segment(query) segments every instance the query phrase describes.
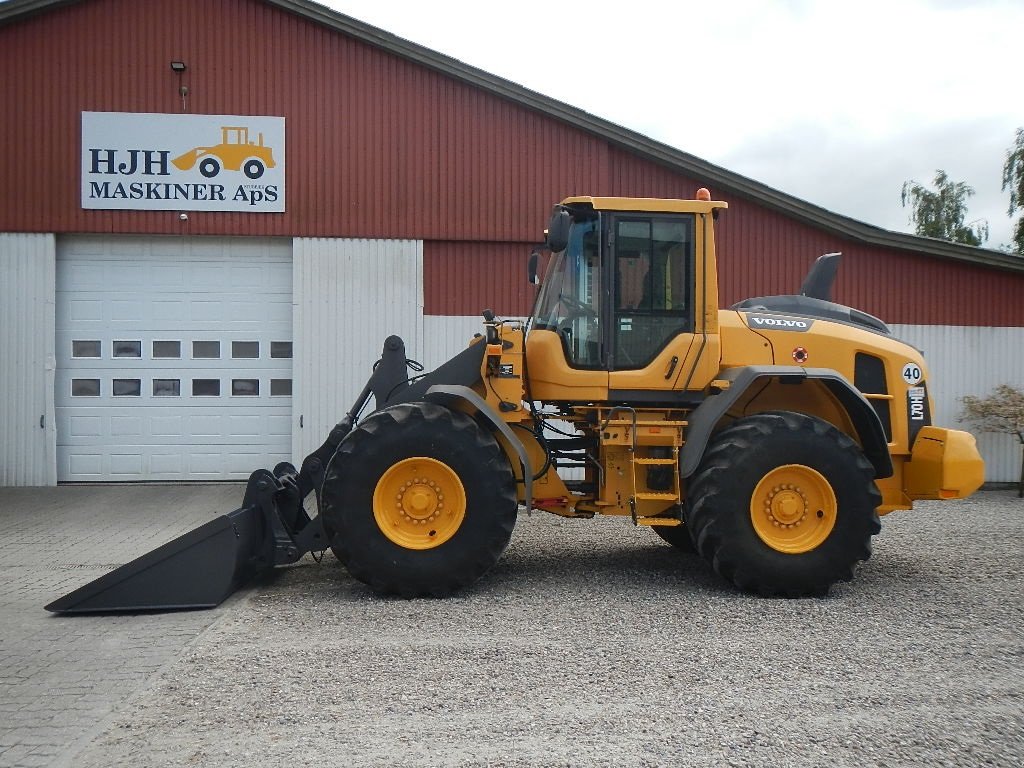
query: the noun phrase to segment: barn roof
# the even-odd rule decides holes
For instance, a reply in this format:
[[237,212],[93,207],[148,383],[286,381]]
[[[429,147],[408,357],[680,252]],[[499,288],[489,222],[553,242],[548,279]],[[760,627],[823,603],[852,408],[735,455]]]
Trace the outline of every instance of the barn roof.
[[[965,245],[888,230],[830,211],[572,106],[333,10],[310,0],[257,0],[309,20],[523,106],[597,136],[632,153],[694,178],[709,186],[745,197],[756,203],[813,226],[857,242],[1016,272],[1024,272],[1024,258],[997,250]],[[0,25],[8,23],[80,0],[8,0],[0,5]]]

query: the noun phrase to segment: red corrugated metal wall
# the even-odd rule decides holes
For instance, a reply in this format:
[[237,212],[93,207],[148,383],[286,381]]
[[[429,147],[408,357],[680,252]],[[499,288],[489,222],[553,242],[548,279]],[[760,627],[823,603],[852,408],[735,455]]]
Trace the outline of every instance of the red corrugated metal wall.
[[[20,231],[415,238],[424,240],[426,307],[430,314],[474,314],[485,305],[510,315],[526,312],[532,294],[524,279],[523,260],[544,226],[552,202],[571,194],[685,197],[704,182],[664,168],[583,131],[256,0],[82,0],[0,28],[0,66],[4,72],[4,152],[0,159],[0,231]],[[194,213],[182,223],[175,212],[82,211],[79,198],[81,111],[179,112],[178,77],[168,67],[173,58],[186,61],[189,113],[278,115],[287,117],[287,212],[282,214]],[[720,263],[723,304],[751,295],[793,291],[813,257],[832,249],[846,254],[836,297],[893,322],[971,325],[1024,325],[1024,276],[854,244],[719,190],[712,190],[733,206],[720,221]]]
[[501,316],[524,316],[530,311],[536,291],[535,287],[527,282],[526,261],[532,245],[525,243],[495,243],[452,241],[427,241],[424,245],[424,273],[425,313],[431,315],[472,315],[488,307]]
[[834,290],[834,300],[876,315],[889,323],[1000,326],[1024,326],[1024,275],[852,242],[796,221],[741,198],[729,198],[730,208],[719,219],[717,230],[720,289],[723,306],[751,296],[796,292],[813,260],[822,253],[840,251],[844,254]]
[[[567,193],[606,188],[607,146],[595,137],[256,0],[85,0],[0,28],[0,67],[12,74],[3,84],[7,114],[17,117],[6,124],[7,145],[20,148],[0,161],[10,184],[0,215],[0,231],[49,231],[396,237],[431,239],[526,240],[534,238],[552,202]],[[179,79],[168,67],[173,59],[186,61],[187,111],[206,114],[261,114],[287,117],[287,212],[283,214],[200,213],[183,225],[174,212],[114,212],[81,210],[78,197],[81,111],[180,112]]]

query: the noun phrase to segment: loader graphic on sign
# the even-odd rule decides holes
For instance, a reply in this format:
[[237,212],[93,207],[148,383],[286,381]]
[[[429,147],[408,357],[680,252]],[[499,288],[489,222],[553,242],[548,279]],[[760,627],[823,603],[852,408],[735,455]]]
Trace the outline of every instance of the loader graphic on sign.
[[275,167],[271,148],[264,145],[263,134],[258,133],[258,142],[250,141],[248,127],[225,126],[221,128],[222,140],[219,145],[194,148],[171,161],[181,171],[188,171],[198,163],[199,172],[206,178],[214,178],[224,169],[235,171],[241,170],[249,179],[258,180],[264,173],[266,169]]

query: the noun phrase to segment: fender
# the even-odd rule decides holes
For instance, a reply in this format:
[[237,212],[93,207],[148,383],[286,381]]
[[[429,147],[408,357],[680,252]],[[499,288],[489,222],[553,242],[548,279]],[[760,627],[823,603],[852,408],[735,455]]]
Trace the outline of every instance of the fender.
[[808,380],[820,381],[836,398],[846,411],[855,427],[866,457],[874,466],[876,478],[892,477],[893,467],[882,425],[871,404],[839,373],[831,369],[765,365],[732,368],[722,372],[719,378],[730,382],[730,387],[708,397],[690,414],[688,428],[680,459],[680,475],[687,479],[697,470],[715,426],[751,385],[759,380],[775,378],[783,382],[796,384]]
[[508,442],[516,452],[523,473],[524,491],[524,504],[528,510],[532,504],[532,485],[534,472],[525,447],[509,426],[491,406],[473,390],[467,386],[439,384],[432,386],[426,391],[424,399],[451,409],[457,409],[459,405],[464,406],[460,409],[466,411],[475,417],[484,419],[493,431],[498,431]]

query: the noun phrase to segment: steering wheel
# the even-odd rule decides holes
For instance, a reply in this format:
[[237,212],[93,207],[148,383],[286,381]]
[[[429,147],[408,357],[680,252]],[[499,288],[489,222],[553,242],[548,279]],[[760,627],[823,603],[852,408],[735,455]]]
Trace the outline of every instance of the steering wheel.
[[591,317],[596,318],[597,314],[591,306],[583,303],[574,297],[566,295],[561,295],[558,300],[569,309],[569,313],[563,322],[566,322],[581,317]]
[[569,348],[573,348],[573,339],[577,332],[577,324],[580,323],[586,327],[586,332],[579,334],[584,338],[596,338],[598,331],[598,314],[592,307],[579,301],[573,297],[563,296],[559,298],[568,311],[567,315],[561,319],[558,325],[558,333],[565,341]]

